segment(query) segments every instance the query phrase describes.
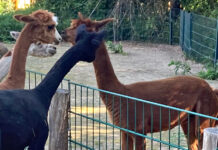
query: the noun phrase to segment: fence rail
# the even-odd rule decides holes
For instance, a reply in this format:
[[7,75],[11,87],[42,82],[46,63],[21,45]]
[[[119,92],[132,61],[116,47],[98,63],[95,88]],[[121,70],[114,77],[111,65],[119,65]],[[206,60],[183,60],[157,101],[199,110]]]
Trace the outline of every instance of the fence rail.
[[[169,106],[120,94],[98,89],[73,82],[65,79],[60,85],[60,88],[66,89],[70,91],[71,103],[69,113],[69,149],[91,149],[89,150],[98,149],[121,149],[122,143],[123,140],[127,141],[128,145],[126,145],[128,149],[129,143],[134,142],[131,137],[135,137],[142,140],[146,139],[146,149],[179,149],[186,150],[191,148],[187,146],[187,141],[190,142],[193,135],[193,121],[197,123],[197,139],[200,143],[203,129],[200,129],[200,125],[206,121],[210,127],[218,118]],[[33,88],[44,78],[44,74],[31,71],[27,71],[27,75],[26,88]],[[112,100],[110,109],[115,110],[110,113],[105,107],[110,101],[108,100]],[[101,100],[100,94],[106,96],[106,103]],[[137,109],[138,104],[143,108],[140,115]],[[130,115],[128,112],[129,108],[134,108]],[[123,133],[127,134],[126,139],[121,139],[124,135]],[[123,120],[127,120],[127,124],[123,125]],[[149,118],[149,122],[144,121],[145,118]],[[140,125],[142,130],[137,130]],[[184,117],[187,122],[184,125]],[[119,110],[117,114],[115,108]],[[124,113],[126,118],[122,118]],[[121,101],[125,101],[126,103],[121,103]],[[138,122],[143,119],[142,123]],[[186,133],[184,134],[183,129]]]
[[189,13],[185,11],[181,10],[180,13],[180,45],[187,55],[192,57],[193,58],[197,61],[205,63],[213,63],[215,67],[217,65],[218,53],[218,20],[216,19],[210,18],[192,13]]

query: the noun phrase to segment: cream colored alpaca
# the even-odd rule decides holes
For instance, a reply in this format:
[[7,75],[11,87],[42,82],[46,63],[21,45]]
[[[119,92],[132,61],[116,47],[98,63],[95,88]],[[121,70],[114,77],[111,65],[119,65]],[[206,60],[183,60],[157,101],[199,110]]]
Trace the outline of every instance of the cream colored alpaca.
[[[56,47],[51,44],[43,44],[39,42],[35,43],[32,43],[30,46],[28,51],[28,55],[34,56],[37,57],[49,57],[54,55],[55,53],[56,55]],[[12,52],[6,52],[7,54],[3,56],[0,60],[0,81],[2,81],[4,77],[8,74],[10,66],[12,59]],[[18,37],[20,33],[21,32],[12,31],[11,30],[10,34],[16,41]],[[0,49],[1,51],[1,47]]]
[[[49,57],[54,55],[55,53],[56,55],[56,47],[52,44],[43,44],[40,42],[36,42],[38,43],[32,43],[29,48],[28,52],[28,56],[29,55],[37,57]],[[18,39],[20,32],[12,31],[10,31],[10,33],[11,37],[15,39],[16,40]]]
[[1,43],[0,44],[0,59],[6,52],[7,54],[8,50],[6,46]]

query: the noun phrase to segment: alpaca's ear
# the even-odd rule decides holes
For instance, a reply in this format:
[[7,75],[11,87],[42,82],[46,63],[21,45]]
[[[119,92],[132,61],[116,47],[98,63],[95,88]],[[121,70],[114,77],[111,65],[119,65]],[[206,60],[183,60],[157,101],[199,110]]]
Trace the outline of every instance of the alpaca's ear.
[[106,24],[115,20],[114,18],[109,18],[99,21],[95,21],[94,24],[95,27],[97,28],[95,29],[99,29],[106,25]]
[[28,15],[15,15],[14,17],[17,21],[21,21],[26,23],[30,23],[35,21],[36,20],[32,17]]
[[79,19],[84,20],[84,18],[81,12],[78,12],[78,15]]
[[10,31],[10,33],[11,37],[15,39],[16,41],[19,36],[20,32],[14,31]]

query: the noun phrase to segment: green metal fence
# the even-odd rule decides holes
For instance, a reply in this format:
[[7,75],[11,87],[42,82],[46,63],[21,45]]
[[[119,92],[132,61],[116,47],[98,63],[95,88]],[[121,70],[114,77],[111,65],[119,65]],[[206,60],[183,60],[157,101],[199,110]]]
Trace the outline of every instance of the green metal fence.
[[216,65],[218,53],[218,20],[216,19],[206,17],[198,15],[193,13],[189,13],[181,10],[180,15],[180,45],[187,55],[191,56],[193,58],[197,61],[205,63],[214,63],[214,65]]
[[[69,112],[69,149],[89,149],[114,150],[121,149],[122,141],[121,135],[123,131],[128,135],[141,138],[146,140],[146,148],[151,150],[164,149],[181,149],[185,150],[189,149],[187,145],[187,141],[190,141],[193,125],[194,118],[197,118],[197,138],[200,142],[200,123],[201,125],[206,118],[210,125],[213,121],[218,121],[218,118],[213,117],[201,114],[156,103],[149,101],[123,95],[75,83],[68,80],[63,80],[59,87],[70,91],[71,105]],[[33,88],[41,81],[44,76],[44,74],[31,71],[27,71],[26,82],[26,88]],[[144,121],[145,118],[149,118],[149,121],[146,125],[148,129],[138,131],[136,127],[140,126],[144,129],[145,124],[137,124],[136,120],[140,119]],[[109,101],[109,97],[112,101],[111,110],[119,109],[119,114],[116,114],[113,110],[110,116],[105,106]],[[136,105],[140,104],[143,108],[141,118],[136,117],[141,115],[136,113]],[[181,115],[186,115],[187,124],[185,126],[180,119]],[[100,94],[106,95],[106,103],[101,101]],[[131,106],[135,110],[128,115],[128,110]],[[126,126],[123,126],[122,121],[124,119],[128,120]],[[115,119],[117,115],[119,116],[119,122],[115,124]],[[128,144],[131,142],[131,138],[127,136],[126,140]],[[122,113],[126,113],[126,118],[122,118],[120,117]],[[126,105],[121,105],[121,101],[126,101]],[[187,131],[185,137],[183,130]],[[150,134],[145,134],[148,130]],[[133,123],[133,127],[129,126]],[[172,123],[176,121],[176,123]]]

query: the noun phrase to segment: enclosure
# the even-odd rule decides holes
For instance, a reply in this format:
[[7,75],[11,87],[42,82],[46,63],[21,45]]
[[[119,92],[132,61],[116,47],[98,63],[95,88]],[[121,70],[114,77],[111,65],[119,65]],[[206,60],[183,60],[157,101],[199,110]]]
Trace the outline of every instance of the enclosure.
[[[195,115],[198,119],[198,136],[200,141],[200,130],[199,125],[202,123],[201,120],[208,119],[211,124],[213,120],[218,121],[218,118],[213,117],[192,112],[156,103],[149,101],[139,99],[120,94],[102,90],[95,88],[75,83],[65,79],[60,85],[60,88],[70,91],[70,101],[69,120],[69,149],[121,149],[121,131],[125,131],[129,134],[133,134],[141,137],[146,138],[146,149],[188,149],[186,141],[180,122],[180,118],[181,114],[187,113],[188,124],[187,128],[188,136],[192,129],[190,125]],[[135,123],[135,129],[138,124],[136,122],[137,115],[136,112],[136,103],[140,102],[143,107],[143,113],[150,111],[151,116],[144,116],[143,114],[142,120],[146,117],[149,117],[151,121],[149,126],[151,133],[146,135],[135,130],[129,129],[127,123],[127,128],[124,128],[120,125],[114,125],[113,116],[111,119],[108,113],[104,104],[101,100],[99,93],[104,93],[108,97],[112,97],[113,101],[113,108],[115,102],[123,100],[127,101],[126,109],[128,110],[131,107],[135,107],[134,112],[135,120],[130,120],[127,113],[127,121],[131,122],[134,121]],[[39,73],[31,71],[27,71],[27,83],[26,85],[29,89],[34,87],[44,78],[44,74]],[[170,129],[172,124],[171,115],[175,116],[176,114],[178,117],[178,121],[175,128]],[[153,125],[156,118],[159,123],[159,127],[160,132],[153,133]],[[163,123],[166,118],[168,123],[167,125],[170,130],[166,131],[162,131]],[[119,105],[120,113],[125,109],[123,105]],[[122,118],[120,118],[121,123]],[[189,139],[189,136],[186,138]],[[127,139],[127,141],[131,139]]]
[[[42,2],[39,6],[45,4],[47,8],[53,10],[64,20],[59,28],[62,30],[69,25],[69,20],[76,16],[78,10],[83,10],[86,16],[97,19],[103,19],[107,17],[112,17],[116,18],[113,24],[108,25],[106,29],[108,32],[107,40],[120,41],[133,51],[126,50],[124,54],[118,54],[119,56],[109,53],[113,56],[112,63],[117,59],[123,61],[116,61],[113,65],[121,81],[125,83],[130,83],[140,81],[149,81],[174,76],[173,69],[168,67],[168,63],[172,60],[186,61],[187,57],[203,63],[207,62],[212,63],[216,69],[218,50],[218,20],[180,10],[181,9],[168,7],[166,1],[151,1],[147,2],[139,0],[134,1],[130,0],[120,0],[111,2],[107,0],[104,2],[100,0],[93,3],[90,0],[85,7],[84,1],[76,5],[75,10],[66,2],[66,4],[61,1],[57,1],[56,5],[61,5],[60,9],[53,7],[53,2],[47,1]],[[70,75],[67,76],[60,85],[60,88],[67,90],[70,94],[70,108],[68,111],[68,145],[69,149],[103,149],[101,150],[121,149],[122,143],[122,132],[128,133],[126,139],[128,145],[132,140],[128,135],[132,135],[140,139],[146,139],[146,149],[150,149],[154,150],[161,149],[181,149],[186,150],[191,148],[187,146],[189,143],[192,135],[193,127],[193,121],[196,121],[198,143],[202,140],[200,136],[201,129],[200,126],[206,119],[212,127],[213,122],[218,120],[218,118],[197,113],[149,101],[145,99],[140,99],[126,95],[103,90],[96,88],[96,83],[93,70],[89,69],[91,66],[83,63],[79,63],[79,69],[75,67]],[[46,76],[40,72],[46,73],[48,70],[63,52],[58,52],[58,56],[45,60],[40,60],[30,57],[28,60],[27,68],[39,71],[37,72],[27,70],[26,75],[26,89],[32,89]],[[194,76],[204,67],[200,64],[190,61]],[[6,34],[7,30],[12,26],[18,28],[16,24],[5,22],[6,28],[2,26],[2,33]],[[114,110],[110,115],[106,107],[107,103],[111,103],[111,110],[118,109],[119,114],[115,114]],[[147,124],[140,124],[136,121],[141,119],[143,123],[145,118],[150,118]],[[218,81],[208,81],[213,87],[218,88]],[[69,44],[64,43],[61,47],[61,51],[70,48]],[[140,116],[137,112],[137,105],[141,105],[142,109]],[[181,117],[187,121],[187,126],[181,124]],[[106,103],[101,100],[100,93],[106,97]],[[123,119],[127,120],[126,127],[122,123]],[[159,67],[167,72],[158,72]],[[7,37],[0,37],[1,41],[9,38]],[[181,48],[178,46],[170,46],[166,44],[175,45],[180,44]],[[130,108],[134,109],[129,115],[128,111]],[[1,15],[3,22],[6,15]],[[126,118],[119,117],[125,113]],[[139,125],[143,130],[137,131]],[[125,105],[122,105],[121,101],[125,101]],[[115,118],[120,121],[115,123]],[[129,124],[135,124],[131,128]],[[185,55],[181,54],[183,49]],[[146,131],[143,129],[147,126]],[[67,8],[63,12],[63,8]],[[82,73],[85,69],[86,73]],[[184,134],[184,129],[187,135]],[[67,78],[71,76],[70,80]]]

